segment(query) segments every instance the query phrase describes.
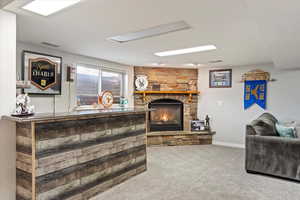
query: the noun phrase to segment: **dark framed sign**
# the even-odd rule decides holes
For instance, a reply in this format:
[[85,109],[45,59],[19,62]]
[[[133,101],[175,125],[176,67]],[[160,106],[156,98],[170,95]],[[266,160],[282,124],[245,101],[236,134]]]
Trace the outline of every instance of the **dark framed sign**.
[[232,69],[221,69],[217,70],[210,70],[209,73],[209,87],[212,88],[231,88],[232,86]]
[[27,80],[31,82],[31,87],[23,90],[23,92],[33,95],[61,95],[62,63],[62,57],[55,56],[46,54],[28,51],[23,51],[23,80]]

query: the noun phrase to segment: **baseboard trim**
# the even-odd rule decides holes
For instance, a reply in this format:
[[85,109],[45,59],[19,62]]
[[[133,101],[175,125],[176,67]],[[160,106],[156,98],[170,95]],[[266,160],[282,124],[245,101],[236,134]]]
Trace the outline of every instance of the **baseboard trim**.
[[213,141],[212,144],[214,145],[223,146],[236,148],[240,148],[244,149],[245,147],[245,145],[243,144],[229,143],[225,142]]

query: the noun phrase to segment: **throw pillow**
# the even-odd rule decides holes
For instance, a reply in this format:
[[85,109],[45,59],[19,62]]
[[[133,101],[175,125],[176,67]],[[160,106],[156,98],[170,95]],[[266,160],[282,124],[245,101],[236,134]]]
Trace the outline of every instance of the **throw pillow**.
[[292,121],[288,122],[281,123],[280,121],[280,124],[282,124],[288,127],[293,127],[295,131],[294,134],[295,132],[295,137],[298,138],[299,138],[300,132],[300,123],[295,121]]
[[278,136],[275,129],[275,131],[274,131],[272,126],[271,126],[263,121],[259,120],[254,120],[251,124],[255,131],[257,135],[262,136]]
[[251,122],[251,124],[255,131],[257,135],[264,136],[278,136],[275,125],[278,121],[277,120],[272,114],[268,113],[265,113],[263,114],[255,120]]
[[294,138],[296,138],[295,132],[295,128],[293,127],[288,127],[278,123],[276,123],[275,126],[277,131],[281,137]]

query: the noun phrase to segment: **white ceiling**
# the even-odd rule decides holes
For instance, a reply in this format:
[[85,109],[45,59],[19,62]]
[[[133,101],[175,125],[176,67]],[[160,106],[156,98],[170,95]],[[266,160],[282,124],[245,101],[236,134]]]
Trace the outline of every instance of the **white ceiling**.
[[[130,65],[144,66],[153,63],[165,63],[169,66],[182,66],[187,63],[196,63],[207,64],[212,60],[224,60],[224,63],[214,64],[214,66],[237,66],[253,64],[274,63],[276,67],[285,68],[295,68],[300,67],[299,62],[298,50],[300,46],[300,17],[299,13],[300,7],[300,1],[292,0],[283,1],[273,0],[185,0],[85,0],[78,4],[48,17],[44,17],[28,13],[19,9],[21,0],[17,0],[18,5],[12,4],[7,8],[18,13],[18,40],[38,44],[42,42],[48,42],[60,45],[58,49],[78,54],[100,58]],[[115,43],[106,39],[110,37],[180,20],[186,21],[192,29],[125,43]],[[217,50],[186,55],[158,58],[154,53],[169,50],[193,47],[208,44],[217,45]]]

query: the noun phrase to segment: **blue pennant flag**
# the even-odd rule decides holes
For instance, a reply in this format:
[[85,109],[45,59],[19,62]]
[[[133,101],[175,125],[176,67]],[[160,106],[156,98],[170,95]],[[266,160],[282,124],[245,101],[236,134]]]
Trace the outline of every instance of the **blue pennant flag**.
[[267,81],[265,80],[255,80],[253,81],[245,81],[244,96],[244,107],[245,111],[247,109],[255,103],[261,107],[261,108],[266,109],[266,107]]

